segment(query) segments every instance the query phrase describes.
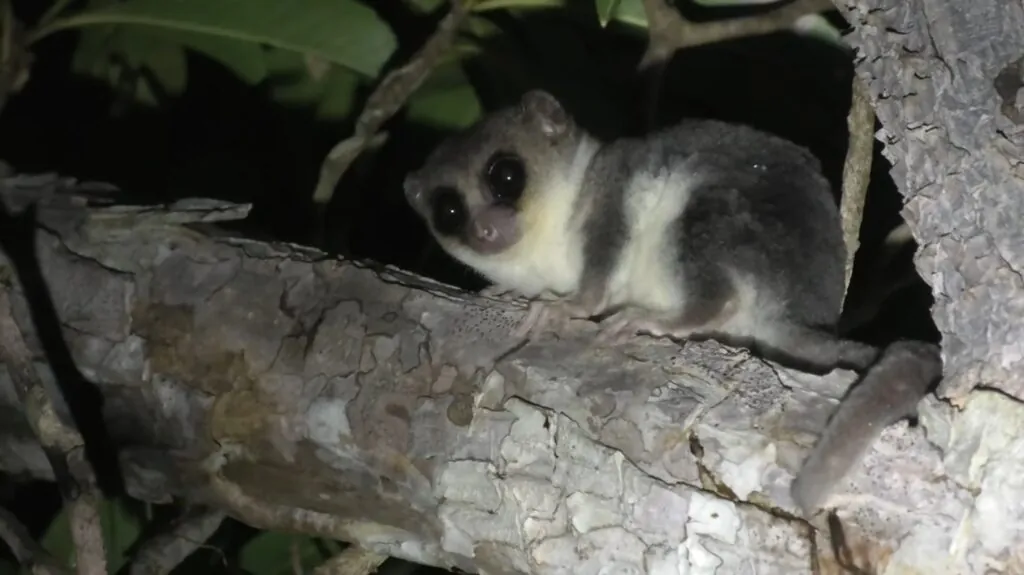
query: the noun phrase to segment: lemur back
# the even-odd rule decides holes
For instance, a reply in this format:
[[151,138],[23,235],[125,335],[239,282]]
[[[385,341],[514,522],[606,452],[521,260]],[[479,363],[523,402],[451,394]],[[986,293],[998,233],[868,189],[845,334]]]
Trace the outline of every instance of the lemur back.
[[[833,330],[842,304],[845,251],[835,199],[815,157],[794,143],[749,128],[710,120],[690,120],[642,139],[620,140],[604,147],[595,157],[579,194],[603,206],[586,222],[585,249],[590,256],[586,265],[611,277],[620,265],[619,276],[633,277],[641,288],[658,282],[677,289],[677,294],[639,293],[612,298],[613,304],[646,303],[668,311],[688,300],[704,310],[729,287],[745,302],[732,334],[755,336],[760,329],[747,323],[781,321],[817,329]],[[635,258],[656,243],[657,258]],[[652,283],[651,277],[673,270],[676,276]]]

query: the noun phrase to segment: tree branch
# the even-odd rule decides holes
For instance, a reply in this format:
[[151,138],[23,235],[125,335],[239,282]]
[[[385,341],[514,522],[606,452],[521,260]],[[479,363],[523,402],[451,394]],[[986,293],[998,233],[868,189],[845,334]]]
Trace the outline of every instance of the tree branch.
[[[363,151],[383,144],[387,136],[378,132],[385,122],[397,112],[424,82],[449,51],[468,12],[470,0],[450,0],[451,8],[432,35],[414,56],[404,65],[388,73],[373,91],[356,121],[354,134],[335,145],[328,153],[322,164],[318,181],[313,194],[313,202],[322,209],[330,202],[336,186],[350,166]],[[316,226],[322,226],[322,217],[318,217]],[[319,237],[314,245],[323,245]]]
[[[521,343],[510,331],[528,312],[520,302],[482,299],[393,268],[327,258],[318,250],[200,234],[183,225],[246,210],[220,202],[192,200],[167,209],[151,206],[71,207],[37,191],[41,262],[76,363],[99,383],[129,494],[147,500],[163,502],[172,497],[218,509],[255,527],[291,530],[347,541],[375,554],[470,572],[587,573],[598,568],[644,573],[693,561],[692,548],[714,554],[723,571],[739,572],[753,564],[768,574],[810,574],[812,563],[834,565],[828,527],[820,516],[809,525],[795,516],[788,488],[793,474],[853,377],[845,371],[812,378],[711,341],[677,344],[643,336],[612,349],[593,345],[595,325],[578,321],[558,338]],[[941,474],[940,453],[924,436],[955,438],[957,454],[992,449],[998,440],[973,423],[982,415],[987,426],[1012,425],[1008,398],[992,393],[979,395],[955,415],[933,400],[921,405],[923,427],[891,426],[830,501],[843,524],[844,541],[862,567],[892,562],[934,572],[936,560],[954,570],[960,561],[999,557],[1009,549],[972,543],[991,533],[961,534],[966,555],[947,557],[920,546],[948,540],[977,495]],[[0,468],[44,475],[28,449],[0,454]],[[984,470],[996,477],[1014,463],[1008,458]],[[0,369],[0,402],[8,382]]]
[[77,572],[81,575],[107,575],[106,558],[99,521],[97,488],[94,473],[86,457],[82,437],[74,427],[63,422],[42,382],[35,372],[31,354],[13,317],[8,289],[0,289],[0,361],[6,366],[19,400],[24,408],[30,424],[52,464],[54,473],[59,477],[64,474],[69,476],[61,484],[75,487],[61,490],[69,514],[72,538],[75,544]]
[[649,128],[655,126],[666,64],[677,50],[716,42],[769,33],[788,28],[801,16],[835,8],[831,0],[796,0],[776,7],[773,11],[753,16],[699,23],[688,20],[671,5],[671,0],[642,0],[648,27],[648,46],[638,66],[639,71],[646,75],[645,119]]
[[833,9],[835,8],[831,0],[795,0],[766,13],[752,16],[700,23],[689,21],[666,0],[642,0],[648,24],[649,40],[648,46],[639,68],[644,69],[668,60],[676,50],[744,37],[771,33],[788,28],[801,16]]

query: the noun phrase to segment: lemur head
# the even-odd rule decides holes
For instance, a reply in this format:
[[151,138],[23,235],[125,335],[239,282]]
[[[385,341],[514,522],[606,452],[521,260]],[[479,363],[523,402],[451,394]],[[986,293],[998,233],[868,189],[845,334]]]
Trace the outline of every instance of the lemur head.
[[531,205],[537,205],[562,181],[584,134],[556,99],[546,92],[537,90],[525,93],[517,104],[487,115],[467,130],[444,141],[427,159],[424,165],[405,179],[404,188],[407,201],[426,223],[432,234],[446,251],[464,261],[502,254],[517,244],[524,234],[523,215]]

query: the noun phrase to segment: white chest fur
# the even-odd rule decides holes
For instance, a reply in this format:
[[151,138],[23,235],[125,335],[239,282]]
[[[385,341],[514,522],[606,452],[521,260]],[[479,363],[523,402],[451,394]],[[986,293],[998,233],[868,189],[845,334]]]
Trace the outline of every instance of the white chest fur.
[[685,302],[684,288],[679,273],[679,247],[675,232],[676,223],[686,207],[697,178],[687,170],[675,169],[652,174],[639,174],[631,180],[625,193],[623,206],[629,237],[609,279],[608,292],[610,305],[632,304],[661,312],[679,311]]
[[462,247],[453,255],[500,286],[513,289],[527,296],[534,296],[546,290],[562,294],[571,293],[577,289],[583,266],[583,251],[581,234],[574,228],[572,219],[574,194],[566,190],[546,190],[553,192],[520,214],[523,230],[529,230],[515,246],[498,255],[482,256]]

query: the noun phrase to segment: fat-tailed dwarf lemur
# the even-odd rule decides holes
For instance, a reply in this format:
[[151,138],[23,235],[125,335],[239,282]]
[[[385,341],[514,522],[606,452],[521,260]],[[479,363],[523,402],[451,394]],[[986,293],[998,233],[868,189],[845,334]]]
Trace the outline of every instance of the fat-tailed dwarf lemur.
[[526,93],[517,104],[489,114],[469,129],[444,141],[404,183],[406,198],[445,251],[494,283],[490,293],[514,293],[534,299],[524,335],[569,318],[599,318],[600,337],[617,339],[643,333],[680,340],[706,338],[751,349],[767,359],[820,374],[838,367],[854,369],[864,376],[841,403],[793,482],[791,497],[807,516],[811,516],[886,426],[910,415],[941,374],[941,358],[936,345],[902,340],[882,349],[838,337],[836,329],[844,294],[845,249],[837,205],[816,158],[802,146],[749,127],[710,120],[688,120],[641,138],[601,142],[581,127],[551,94],[537,90]]

